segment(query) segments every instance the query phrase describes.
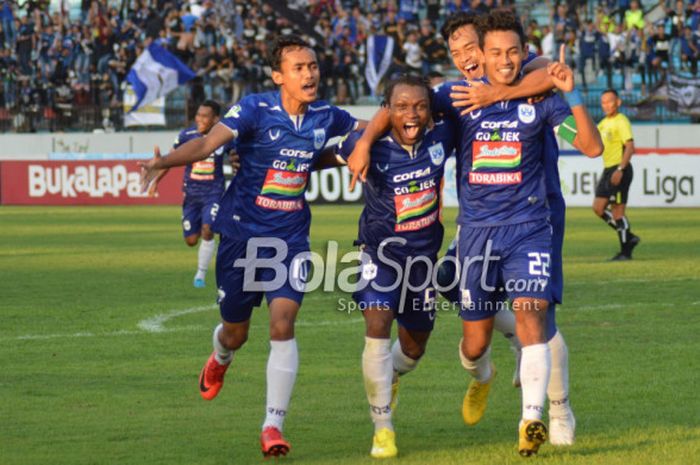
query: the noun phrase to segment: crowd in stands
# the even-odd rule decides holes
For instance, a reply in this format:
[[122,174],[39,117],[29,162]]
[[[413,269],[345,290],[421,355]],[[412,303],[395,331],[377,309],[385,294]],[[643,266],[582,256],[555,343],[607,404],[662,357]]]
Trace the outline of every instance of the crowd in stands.
[[186,96],[190,103],[212,98],[225,102],[234,101],[246,94],[273,88],[264,57],[273,34],[296,32],[308,38],[317,48],[322,76],[321,97],[338,104],[354,104],[372,93],[365,79],[367,37],[375,33],[392,36],[395,44],[390,74],[404,72],[420,74],[445,73],[450,69],[447,47],[438,31],[446,15],[456,11],[486,12],[495,7],[517,8],[527,28],[530,46],[540,54],[555,57],[561,43],[566,45],[571,67],[576,67],[582,89],[601,77],[610,88],[618,75],[617,88],[632,89],[639,80],[646,87],[661,81],[669,70],[697,74],[700,45],[700,0],[682,0],[644,5],[645,15],[638,0],[611,0],[547,3],[550,18],[532,18],[532,9],[543,2],[498,0],[297,0],[282,2],[223,0],[82,0],[79,11],[68,12],[49,8],[49,0],[0,0],[0,120],[33,110],[40,117],[49,117],[72,106],[92,106],[108,112],[122,108],[126,75],[140,53],[153,41],[171,51],[196,72],[198,77],[188,85]]

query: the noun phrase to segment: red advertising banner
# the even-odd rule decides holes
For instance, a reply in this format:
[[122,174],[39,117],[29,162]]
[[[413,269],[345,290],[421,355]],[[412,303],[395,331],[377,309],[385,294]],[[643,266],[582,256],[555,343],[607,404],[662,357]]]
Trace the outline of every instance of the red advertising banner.
[[157,197],[151,198],[141,192],[139,180],[140,170],[135,160],[122,161],[0,161],[0,203],[4,205],[178,205],[182,203],[182,179],[184,167],[171,169],[168,175],[160,182]]

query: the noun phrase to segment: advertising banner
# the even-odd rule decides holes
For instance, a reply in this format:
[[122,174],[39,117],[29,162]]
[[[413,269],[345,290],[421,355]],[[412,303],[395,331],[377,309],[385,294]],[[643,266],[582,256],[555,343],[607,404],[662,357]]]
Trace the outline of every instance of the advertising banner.
[[[633,179],[630,189],[628,204],[632,207],[700,207],[700,149],[638,149],[632,159]],[[592,205],[595,195],[595,190],[603,170],[603,163],[601,158],[592,159],[579,154],[575,155],[564,152],[565,156],[560,156],[559,161],[560,181],[567,206],[588,207]],[[443,192],[443,206],[457,206],[457,195],[454,157],[447,161],[445,169],[445,180]]]
[[140,170],[136,161],[0,161],[0,203],[8,205],[176,205],[182,202],[182,184],[183,168],[172,169],[159,185],[159,195],[151,199],[141,192],[139,181]]

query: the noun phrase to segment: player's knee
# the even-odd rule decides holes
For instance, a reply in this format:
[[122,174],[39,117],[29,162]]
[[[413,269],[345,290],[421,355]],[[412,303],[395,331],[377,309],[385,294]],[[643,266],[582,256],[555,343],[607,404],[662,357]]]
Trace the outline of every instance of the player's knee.
[[201,235],[203,240],[209,241],[213,239],[214,237],[214,232],[212,231],[210,226],[206,224],[205,223],[202,227]]
[[199,235],[197,234],[192,234],[194,235],[187,236],[185,237],[185,241],[188,246],[193,247],[197,245],[199,240]]
[[599,204],[594,204],[592,207],[593,211],[596,215],[597,216],[602,217],[605,209],[604,206],[598,205]]
[[238,350],[247,342],[248,338],[248,334],[247,330],[245,331],[241,331],[226,333],[228,332],[222,332],[220,336],[220,341],[223,346],[230,350]]
[[412,344],[408,346],[402,346],[401,351],[408,357],[414,360],[418,360],[424,355],[425,351],[425,347],[418,344]]
[[270,322],[270,338],[273,340],[285,340],[290,339],[294,337],[294,319],[281,318]]
[[487,350],[489,346],[488,341],[472,341],[462,340],[461,350],[464,356],[468,359],[473,361],[478,359],[482,357]]

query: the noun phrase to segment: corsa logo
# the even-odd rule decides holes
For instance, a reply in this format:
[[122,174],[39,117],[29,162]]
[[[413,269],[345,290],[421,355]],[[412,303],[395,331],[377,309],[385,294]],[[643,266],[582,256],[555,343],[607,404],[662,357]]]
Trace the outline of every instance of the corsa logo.
[[306,187],[308,174],[305,172],[300,173],[287,171],[282,171],[269,168],[261,190],[261,194],[273,193],[286,196],[297,196],[302,194]]
[[516,142],[474,141],[472,151],[472,168],[475,169],[486,167],[507,168],[512,168],[520,165],[521,161],[521,142]]

